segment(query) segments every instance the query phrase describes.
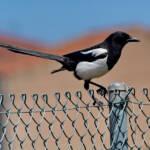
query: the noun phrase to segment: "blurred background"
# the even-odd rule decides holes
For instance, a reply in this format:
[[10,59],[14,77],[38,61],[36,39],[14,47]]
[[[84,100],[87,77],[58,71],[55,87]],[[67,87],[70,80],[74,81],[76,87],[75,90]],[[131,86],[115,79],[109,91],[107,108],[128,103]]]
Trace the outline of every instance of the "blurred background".
[[[150,81],[149,83],[150,72],[150,1],[145,0],[141,1],[133,0],[127,0],[123,1],[117,0],[113,1],[103,0],[93,0],[95,1],[87,0],[77,0],[73,1],[67,0],[59,1],[61,0],[28,0],[24,1],[16,0],[11,1],[6,0],[0,2],[0,43],[6,43],[11,44],[25,48],[61,55],[85,48],[101,42],[111,33],[118,30],[124,31],[141,40],[141,43],[130,43],[124,47],[121,58],[116,66],[105,76],[94,80],[94,81],[107,87],[112,82],[125,82],[129,86],[135,87],[137,91],[141,91],[141,88],[150,88]],[[3,48],[0,48],[0,93],[4,94],[13,93],[17,94],[22,93],[26,93],[30,95],[34,93],[42,94],[43,93],[47,93],[51,95],[55,92],[61,92],[62,94],[66,91],[74,92],[80,89],[84,94],[83,81],[79,81],[73,77],[72,73],[66,71],[51,75],[50,73],[53,69],[61,67],[59,63],[29,56],[26,56],[10,52]],[[22,135],[22,126],[20,129],[20,135]]]
[[[122,82],[126,82],[128,86],[144,87],[148,87],[149,83],[150,63],[149,59],[150,25],[149,9],[150,1],[138,1],[134,0],[118,1],[120,0],[112,1],[99,0],[91,1],[71,1],[67,0],[63,1],[51,1],[47,0],[43,1],[37,0],[31,0],[21,1],[17,0],[11,1],[6,0],[1,2],[0,9],[0,42],[12,44],[26,48],[28,48],[60,55],[81,49],[98,43],[102,41],[112,32],[118,30],[124,31],[140,39],[141,43],[130,43],[124,48],[122,56],[119,62],[112,71],[105,76],[95,81],[106,86],[111,82],[115,81]],[[73,78],[72,73],[66,71],[52,75],[50,73],[54,68],[58,68],[60,65],[55,62],[29,56],[25,56],[9,52],[5,49],[0,48],[0,54],[1,58],[0,61],[1,91],[16,92],[30,91],[31,92],[47,91],[61,91],[83,89],[83,82]],[[63,79],[67,77],[67,80]]]

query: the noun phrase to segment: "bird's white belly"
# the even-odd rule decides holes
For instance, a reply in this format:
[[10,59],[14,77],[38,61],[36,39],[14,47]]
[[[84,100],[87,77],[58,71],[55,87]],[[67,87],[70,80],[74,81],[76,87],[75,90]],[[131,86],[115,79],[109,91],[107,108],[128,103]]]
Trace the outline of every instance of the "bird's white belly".
[[99,77],[107,73],[108,71],[107,62],[106,64],[107,58],[103,58],[105,59],[100,59],[93,62],[81,62],[77,65],[76,69],[76,73],[81,79],[85,80],[89,80],[93,78]]

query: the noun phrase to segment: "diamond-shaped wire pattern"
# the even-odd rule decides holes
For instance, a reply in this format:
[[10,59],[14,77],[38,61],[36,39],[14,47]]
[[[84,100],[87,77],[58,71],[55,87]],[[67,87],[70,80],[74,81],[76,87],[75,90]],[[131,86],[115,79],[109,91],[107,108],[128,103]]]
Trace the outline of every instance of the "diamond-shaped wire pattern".
[[[1,149],[16,149],[14,150],[26,149],[30,150],[31,149],[42,150],[46,149],[51,150],[58,149],[65,150],[69,149],[74,150],[79,150],[83,149],[88,150],[92,149],[97,150],[109,149],[113,146],[110,143],[110,118],[112,111],[108,109],[111,107],[115,107],[115,103],[110,103],[108,99],[94,94],[94,91],[90,90],[89,95],[83,94],[79,91],[74,94],[67,92],[63,95],[59,93],[55,93],[53,97],[46,94],[39,96],[38,94],[34,94],[31,96],[24,94],[19,95],[9,94],[9,96],[0,94],[0,143]],[[127,117],[127,125],[128,139],[127,143],[128,149],[136,150],[137,149],[150,149],[150,100],[147,89],[143,89],[141,93],[136,93],[134,88],[130,88],[127,93],[126,98],[122,99],[120,96],[120,104],[126,104],[122,111],[126,111]],[[94,107],[93,102],[94,98],[93,95],[96,97],[100,97],[96,99],[96,104]],[[115,96],[113,97],[119,96],[119,92],[114,91]]]

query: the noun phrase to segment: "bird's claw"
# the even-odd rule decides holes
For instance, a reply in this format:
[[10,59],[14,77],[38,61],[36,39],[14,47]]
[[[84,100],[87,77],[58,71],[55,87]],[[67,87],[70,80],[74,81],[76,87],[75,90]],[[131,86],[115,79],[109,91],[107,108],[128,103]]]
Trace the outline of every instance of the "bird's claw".
[[94,105],[98,104],[96,105],[101,106],[103,105],[103,102],[99,101],[96,97],[92,96],[93,102],[94,100],[93,105]]
[[97,103],[98,106],[102,106],[103,104],[103,102],[99,101],[98,102],[95,100],[94,101],[93,103],[94,107]]
[[105,96],[108,92],[106,88],[100,88],[97,90],[97,94],[102,95],[100,96]]

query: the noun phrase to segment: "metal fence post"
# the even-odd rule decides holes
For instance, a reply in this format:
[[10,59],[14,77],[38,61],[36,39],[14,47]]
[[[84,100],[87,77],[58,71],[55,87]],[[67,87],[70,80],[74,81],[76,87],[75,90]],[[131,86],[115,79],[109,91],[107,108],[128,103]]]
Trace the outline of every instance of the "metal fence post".
[[109,111],[110,109],[110,138],[111,150],[127,150],[128,148],[128,134],[127,123],[126,108],[127,102],[123,101],[125,99],[127,87],[126,86],[124,83],[111,83],[108,88],[109,94],[109,98],[110,106]]

